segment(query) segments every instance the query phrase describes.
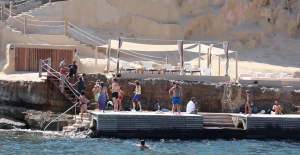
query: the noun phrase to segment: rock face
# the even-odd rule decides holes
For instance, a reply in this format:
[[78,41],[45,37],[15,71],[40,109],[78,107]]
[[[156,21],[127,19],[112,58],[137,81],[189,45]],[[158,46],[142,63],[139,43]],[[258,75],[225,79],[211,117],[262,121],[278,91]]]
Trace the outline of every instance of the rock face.
[[21,121],[15,120],[14,118],[6,116],[0,115],[0,129],[25,129],[26,127],[26,123]]
[[[253,96],[254,106],[257,106],[259,110],[263,110],[267,108],[271,108],[276,99],[284,108],[284,113],[294,113],[299,109],[294,106],[299,106],[300,93],[296,92],[287,92],[282,89],[278,88],[252,87],[254,86],[243,87],[238,85],[209,83],[195,82],[183,81],[179,81],[180,85],[183,89],[184,97],[183,95],[181,107],[182,111],[186,111],[186,106],[189,101],[191,97],[195,97],[198,102],[197,106],[200,112],[237,112],[244,107],[246,100],[246,95],[245,91],[250,90]],[[142,107],[145,109],[154,110],[154,103],[160,103],[160,107],[170,109],[172,108],[172,102],[168,92],[171,87],[173,81],[161,79],[136,79],[141,82],[142,88]],[[127,107],[128,108],[132,105],[131,101],[134,95],[133,92],[133,86],[128,84],[129,80],[131,82],[135,81],[132,79],[119,79],[119,84],[123,87],[124,95],[124,99],[122,103],[123,107]],[[109,83],[111,85],[111,79]]]
[[48,81],[43,82],[21,81],[0,80],[0,98],[3,102],[22,107],[41,110],[64,111],[70,107],[71,105],[70,101],[62,94],[60,92],[56,87]]

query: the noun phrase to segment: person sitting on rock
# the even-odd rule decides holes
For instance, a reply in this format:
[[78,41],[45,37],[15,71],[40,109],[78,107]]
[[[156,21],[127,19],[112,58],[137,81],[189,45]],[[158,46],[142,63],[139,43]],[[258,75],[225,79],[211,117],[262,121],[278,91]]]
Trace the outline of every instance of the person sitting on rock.
[[280,106],[276,100],[275,103],[272,108],[273,111],[275,111],[275,114],[284,114],[282,113],[283,107],[281,105]]

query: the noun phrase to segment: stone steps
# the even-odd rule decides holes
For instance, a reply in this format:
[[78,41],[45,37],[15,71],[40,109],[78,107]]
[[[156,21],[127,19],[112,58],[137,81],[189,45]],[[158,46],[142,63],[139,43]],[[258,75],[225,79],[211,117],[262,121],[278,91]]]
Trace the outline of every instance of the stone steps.
[[90,114],[88,113],[84,113],[83,116],[83,120],[81,120],[81,113],[78,114],[80,115],[76,115],[76,121],[74,116],[73,120],[75,120],[75,124],[74,124],[71,126],[67,126],[63,127],[63,131],[61,132],[68,132],[75,131],[79,128],[84,127],[90,127],[91,122],[90,119]]
[[234,125],[231,117],[230,114],[226,113],[198,113],[198,114],[203,116],[203,125],[204,127],[215,128],[232,128],[236,127]]

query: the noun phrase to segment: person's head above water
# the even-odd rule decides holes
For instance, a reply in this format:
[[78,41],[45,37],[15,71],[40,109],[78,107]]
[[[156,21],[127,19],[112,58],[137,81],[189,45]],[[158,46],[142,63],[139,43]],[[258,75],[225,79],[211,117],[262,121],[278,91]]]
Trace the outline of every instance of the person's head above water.
[[141,145],[144,146],[145,146],[145,140],[143,138],[141,141]]

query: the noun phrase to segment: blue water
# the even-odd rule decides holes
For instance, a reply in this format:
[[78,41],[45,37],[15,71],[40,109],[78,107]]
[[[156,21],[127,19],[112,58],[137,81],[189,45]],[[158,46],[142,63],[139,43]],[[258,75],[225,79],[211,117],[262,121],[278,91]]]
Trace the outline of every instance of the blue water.
[[168,139],[154,140],[146,140],[146,144],[152,148],[148,150],[142,150],[137,146],[141,140],[137,139],[92,138],[86,139],[74,138],[70,139],[66,138],[47,138],[42,136],[32,135],[16,135],[18,134],[11,135],[0,133],[0,154],[54,154],[86,154],[90,155],[95,154],[110,154],[108,155],[121,154],[127,155],[136,154],[181,154],[179,155],[188,154],[188,155],[195,154],[240,154],[238,155],[247,154],[264,154],[268,155],[275,154],[273,155],[300,154],[299,141],[285,140],[280,141],[272,140],[234,140],[236,139],[226,140],[221,139],[215,140],[172,140]]

